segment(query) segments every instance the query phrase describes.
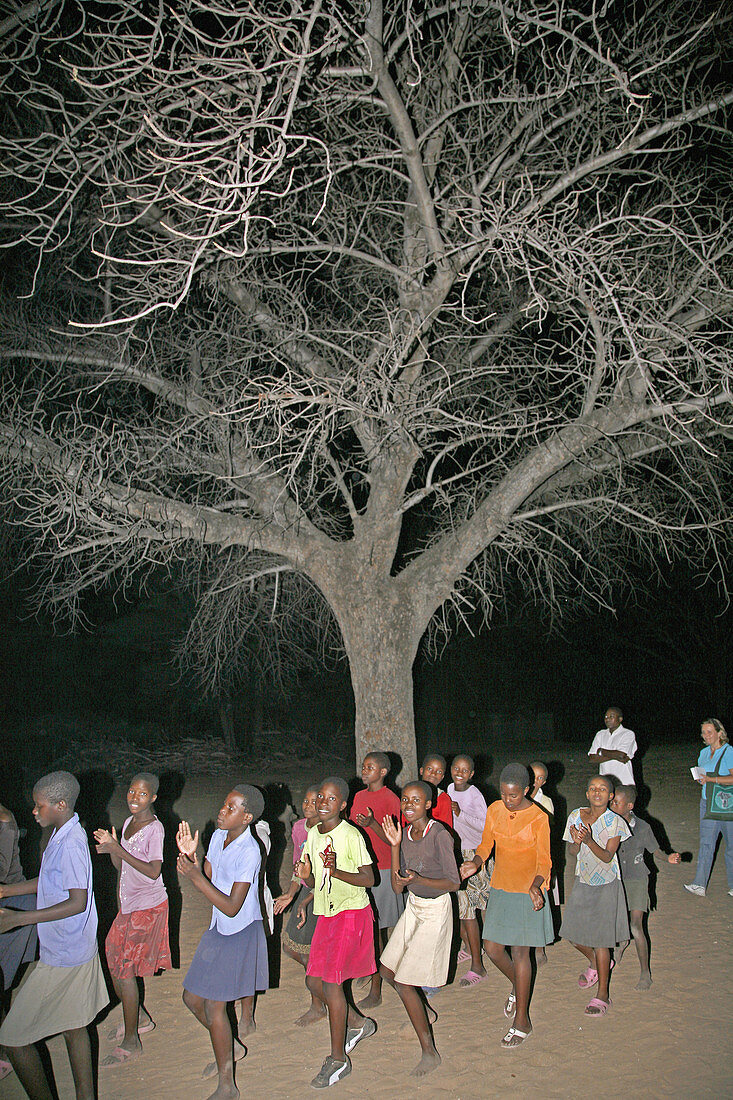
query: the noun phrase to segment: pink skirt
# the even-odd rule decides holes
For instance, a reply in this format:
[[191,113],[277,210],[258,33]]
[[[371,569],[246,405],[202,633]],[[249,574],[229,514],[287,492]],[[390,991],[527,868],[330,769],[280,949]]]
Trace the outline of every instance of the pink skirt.
[[340,984],[350,979],[372,975],[376,970],[374,943],[374,921],[371,905],[361,909],[344,911],[332,916],[319,915],[313,936],[306,973],[318,977],[327,983]]
[[122,979],[138,976],[151,976],[159,970],[172,969],[169,941],[168,918],[168,900],[152,908],[117,914],[105,941],[105,951],[111,976]]

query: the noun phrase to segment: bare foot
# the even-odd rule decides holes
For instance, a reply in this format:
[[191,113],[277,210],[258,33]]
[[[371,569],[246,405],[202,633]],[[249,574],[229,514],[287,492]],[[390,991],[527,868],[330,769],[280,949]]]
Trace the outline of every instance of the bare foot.
[[243,1041],[246,1037],[252,1034],[256,1031],[256,1024],[253,1018],[245,1020],[241,1020],[238,1027],[238,1038]]
[[641,974],[640,978],[635,987],[638,990],[645,990],[649,989],[652,983],[651,976],[649,972]]
[[304,1027],[326,1017],[327,1013],[325,1007],[321,1008],[316,1005],[311,1005],[308,1011],[295,1020],[295,1024],[299,1026]]
[[220,1084],[216,1090],[206,1100],[236,1100],[240,1097],[240,1093],[236,1086],[232,1083],[231,1085],[224,1085]]
[[[414,1039],[416,1033],[411,1022],[409,1020],[401,1026],[398,1031],[398,1036],[402,1039]],[[430,1005],[426,1005],[426,1012],[430,1025],[434,1024],[437,1020],[438,1016],[434,1008]]]
[[377,995],[370,993],[368,996],[358,1003],[357,1007],[362,1013],[379,1006],[382,1002],[381,994]]
[[[206,1065],[202,1073],[202,1079],[210,1079],[218,1075],[218,1069],[216,1061],[212,1061]],[[234,1045],[234,1059],[235,1063],[244,1058],[247,1053],[247,1049],[235,1038]]]
[[441,1063],[441,1059],[436,1049],[430,1052],[427,1051],[423,1052],[421,1059],[417,1066],[411,1072],[411,1076],[421,1077],[426,1075],[437,1068]]

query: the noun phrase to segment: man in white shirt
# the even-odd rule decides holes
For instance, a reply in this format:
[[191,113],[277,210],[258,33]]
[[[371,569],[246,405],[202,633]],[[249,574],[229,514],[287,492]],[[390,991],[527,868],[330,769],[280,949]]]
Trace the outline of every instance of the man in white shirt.
[[622,725],[623,715],[618,707],[608,707],[604,717],[606,727],[596,734],[588,754],[589,761],[599,766],[599,775],[610,775],[618,783],[626,785],[634,785],[633,769],[630,762],[637,750],[637,746],[634,733]]

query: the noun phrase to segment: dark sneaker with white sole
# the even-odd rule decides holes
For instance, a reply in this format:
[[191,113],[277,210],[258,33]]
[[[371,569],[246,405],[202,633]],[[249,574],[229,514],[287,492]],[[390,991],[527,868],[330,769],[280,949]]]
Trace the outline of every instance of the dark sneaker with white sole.
[[311,1086],[318,1089],[329,1087],[350,1074],[352,1070],[351,1063],[347,1057],[343,1062],[335,1060],[332,1056],[328,1056],[325,1060],[319,1072],[311,1081]]
[[345,1046],[344,1045],[345,1053],[349,1054],[360,1041],[375,1034],[377,1027],[375,1021],[371,1018],[366,1017],[363,1024],[359,1027],[347,1028]]

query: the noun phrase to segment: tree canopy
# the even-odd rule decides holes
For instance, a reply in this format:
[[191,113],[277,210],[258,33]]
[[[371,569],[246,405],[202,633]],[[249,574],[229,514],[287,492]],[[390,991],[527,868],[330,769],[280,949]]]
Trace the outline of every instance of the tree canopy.
[[191,637],[214,670],[242,641],[241,623],[288,588],[294,601],[326,600],[349,658],[357,706],[357,747],[393,748],[414,765],[410,667],[426,630],[437,636],[478,606],[488,616],[512,588],[556,606],[583,596],[603,601],[631,562],[684,552],[723,565],[730,513],[732,251],[730,11],[715,3],[580,3],[571,8],[548,0],[367,3],[243,3],[239,0],[80,4],[38,0],[2,21],[1,244],[8,250],[2,342],[2,486],[47,576],[42,598],[68,607],[86,586],[126,582],[161,563],[190,577],[201,597]]

